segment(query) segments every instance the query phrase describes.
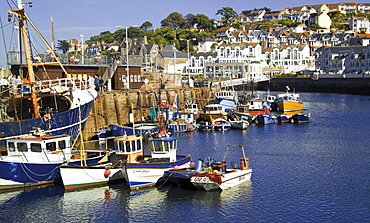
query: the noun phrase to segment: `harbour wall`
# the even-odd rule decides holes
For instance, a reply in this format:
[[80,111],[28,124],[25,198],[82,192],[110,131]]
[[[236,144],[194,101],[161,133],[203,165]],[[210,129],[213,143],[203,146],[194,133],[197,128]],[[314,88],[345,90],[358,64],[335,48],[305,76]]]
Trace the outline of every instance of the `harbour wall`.
[[297,92],[313,92],[334,93],[349,94],[366,95],[370,95],[370,78],[322,78],[315,80],[311,78],[272,78],[270,81],[260,82],[256,84],[257,90],[284,91],[287,85],[293,92],[293,88]]
[[211,97],[211,93],[210,88],[184,88],[180,89],[171,89],[149,90],[137,90],[121,91],[101,92],[95,102],[85,126],[83,133],[85,141],[89,139],[93,136],[95,131],[102,129],[112,124],[124,125],[129,123],[129,114],[133,112],[135,120],[144,117],[147,121],[151,110],[151,109],[161,103],[176,104],[176,100],[179,111],[185,108],[185,103],[190,102],[198,102],[199,104],[198,108],[203,108],[208,102]]

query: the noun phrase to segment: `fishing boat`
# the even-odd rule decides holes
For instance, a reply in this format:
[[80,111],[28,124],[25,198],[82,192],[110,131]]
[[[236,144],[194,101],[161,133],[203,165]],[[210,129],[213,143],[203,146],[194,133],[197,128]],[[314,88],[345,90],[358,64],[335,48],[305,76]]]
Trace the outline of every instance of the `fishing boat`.
[[205,121],[212,123],[215,119],[220,118],[226,119],[227,117],[227,112],[224,112],[221,104],[207,104],[203,109],[203,110],[200,114],[200,120]]
[[192,113],[196,116],[199,115],[199,103],[197,102],[186,102],[184,106],[184,111]]
[[230,122],[225,119],[221,118],[219,118],[215,119],[212,123],[212,126],[213,124],[215,130],[220,131],[225,131],[230,130],[231,126]]
[[249,113],[249,106],[247,105],[242,104],[238,105],[236,109],[231,111],[229,114],[229,119],[239,118],[243,118],[243,119],[248,121],[250,123],[254,122],[257,115]]
[[117,137],[123,136],[126,135],[140,135],[144,137],[145,138],[151,137],[157,134],[161,129],[159,123],[149,122],[136,122],[138,123],[133,123],[125,125],[111,124],[109,125],[110,131],[112,136]]
[[281,124],[286,123],[290,123],[291,121],[291,115],[281,114],[280,113],[277,117],[277,123]]
[[211,167],[206,165],[211,163],[209,162],[207,163],[200,159],[199,159],[195,162],[191,162],[190,166],[189,168],[181,169],[175,169],[169,170],[164,172],[163,176],[158,179],[155,186],[158,188],[171,186],[175,187],[179,187],[183,189],[195,190],[197,189],[190,181],[190,176],[202,172],[204,168]]
[[154,186],[158,179],[163,175],[164,171],[172,169],[186,168],[190,166],[191,157],[187,156],[177,155],[177,138],[173,137],[159,137],[153,138],[149,141],[150,155],[145,157],[143,149],[131,150],[127,148],[127,143],[136,144],[141,140],[139,136],[124,136],[115,140],[115,149],[117,154],[127,155],[127,160],[123,172],[125,178],[129,185],[131,190]]
[[[40,128],[36,128],[28,134],[10,138],[6,140],[6,155],[0,156],[0,189],[14,189],[35,186],[52,183],[60,179],[60,174],[58,166],[67,161],[74,165],[80,162],[80,152],[77,150],[72,150],[73,146],[73,142],[70,135],[50,135]],[[98,150],[86,151],[86,164],[95,163],[103,157],[105,154]]]
[[207,121],[201,121],[197,123],[198,125],[198,131],[202,131],[206,132],[213,131],[214,129],[214,128],[213,124]]
[[[21,9],[11,10],[8,12],[18,17],[21,34],[23,42],[26,61],[27,67],[23,75],[29,79],[23,79],[21,84],[10,88],[3,92],[0,121],[0,134],[5,138],[19,135],[28,134],[35,126],[40,128],[51,134],[66,134],[71,135],[73,139],[76,137],[80,128],[80,123],[84,127],[97,94],[93,85],[87,79],[75,77],[65,70],[57,56],[48,44],[45,45],[59,63],[66,77],[54,80],[44,80],[40,77],[36,77],[41,80],[36,82],[34,65],[41,66],[43,63],[33,63],[31,56],[28,39],[26,23],[36,29],[35,25],[32,23],[22,7]],[[46,42],[37,30],[37,32],[45,44]],[[20,64],[20,61],[12,62]],[[21,58],[18,54],[16,58]],[[3,141],[1,146],[5,146]]]
[[286,86],[286,93],[280,94],[277,95],[276,102],[277,107],[280,112],[299,111],[303,109],[303,103],[301,99],[300,98],[300,94],[294,93],[290,93],[289,90],[290,90],[289,86]]
[[277,123],[277,117],[275,115],[267,114],[261,114],[256,117],[256,124],[265,125],[267,125]]
[[242,115],[242,117],[231,119],[229,119],[230,125],[231,123],[231,128],[236,129],[244,130],[248,128],[249,124],[248,120],[246,120]]
[[62,180],[66,191],[71,191],[84,189],[94,187],[117,183],[125,181],[124,175],[121,173],[126,157],[127,156],[119,155],[113,152],[108,152],[104,149],[105,156],[100,158],[100,160],[94,163],[89,164],[84,161],[86,160],[81,160],[78,164],[74,163],[64,163],[59,167]]
[[189,132],[196,131],[198,127],[196,123],[194,113],[190,112],[182,111],[180,112],[176,112],[173,114],[173,118],[170,122],[169,124],[169,128],[175,133],[184,133]]
[[310,118],[310,114],[306,114],[298,113],[300,114],[296,114],[292,115],[291,120],[292,123],[308,123]]
[[248,113],[255,115],[257,115],[267,113],[269,112],[270,108],[266,100],[265,99],[257,98],[251,98],[248,102]]
[[[197,173],[190,176],[190,181],[195,187],[199,189],[203,189],[207,191],[221,189],[219,190],[224,190],[247,181],[251,179],[252,169],[249,168],[249,161],[245,154],[244,147],[241,143],[240,145],[229,145],[224,156],[223,161],[219,162],[214,162],[210,168],[204,169],[204,172]],[[243,156],[240,161],[240,167],[234,163],[233,164],[231,169],[226,168],[227,164],[225,161],[226,156],[230,147],[231,148],[233,147],[241,147],[242,149]]]

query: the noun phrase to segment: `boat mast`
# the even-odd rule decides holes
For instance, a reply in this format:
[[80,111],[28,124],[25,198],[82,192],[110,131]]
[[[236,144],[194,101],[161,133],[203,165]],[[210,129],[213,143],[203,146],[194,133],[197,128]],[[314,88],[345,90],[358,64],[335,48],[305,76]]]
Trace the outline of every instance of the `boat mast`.
[[55,50],[55,42],[54,29],[54,25],[53,18],[51,15],[51,22],[52,36],[52,42],[51,47],[54,52]]
[[17,16],[19,19],[19,28],[21,31],[24,48],[28,73],[28,78],[31,84],[31,101],[32,99],[34,114],[33,112],[34,117],[32,118],[38,118],[39,116],[39,112],[38,99],[36,95],[36,90],[34,85],[32,84],[35,82],[34,73],[33,69],[32,62],[27,34],[26,23],[25,25],[26,16],[24,10],[21,6],[21,4],[19,4],[21,8],[16,10],[9,10],[8,12],[13,14]]

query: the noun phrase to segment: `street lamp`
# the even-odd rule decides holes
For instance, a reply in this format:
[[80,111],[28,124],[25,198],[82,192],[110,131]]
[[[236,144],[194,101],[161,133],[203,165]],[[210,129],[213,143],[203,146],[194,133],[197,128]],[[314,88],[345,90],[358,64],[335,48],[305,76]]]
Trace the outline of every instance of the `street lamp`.
[[[127,89],[130,89],[130,82],[129,73],[128,58],[128,49],[129,51],[128,44],[128,36],[127,29],[128,29],[126,26],[125,30],[126,29],[125,37],[126,57],[126,78],[127,76],[126,83]],[[114,28],[118,29],[122,27],[121,26],[117,26]]]
[[187,46],[188,56],[187,54],[188,58],[188,65],[187,69],[188,77],[188,83],[190,83],[190,75],[189,71],[190,61],[190,56],[189,58],[190,52],[189,53],[190,49],[189,42],[191,40],[196,40],[196,38],[191,38],[193,39],[179,39],[182,40],[186,40],[187,42]]
[[81,48],[82,60],[82,64],[84,64],[84,35],[81,34],[80,36],[81,38]]

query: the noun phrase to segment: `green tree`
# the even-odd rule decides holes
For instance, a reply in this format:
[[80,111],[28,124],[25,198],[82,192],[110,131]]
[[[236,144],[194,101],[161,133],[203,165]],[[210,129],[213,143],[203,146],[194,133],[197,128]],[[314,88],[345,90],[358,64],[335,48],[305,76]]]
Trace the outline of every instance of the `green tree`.
[[314,24],[312,24],[310,28],[312,29],[310,30],[317,31],[319,29],[325,29],[325,28],[320,26],[316,23]]
[[62,53],[64,54],[69,51],[70,46],[69,42],[65,40],[58,40],[58,44],[57,49],[62,50]]
[[213,19],[209,19],[209,17],[203,14],[199,14],[195,15],[193,14],[189,14],[185,16],[185,18],[189,24],[193,25],[197,25],[198,29],[205,30],[209,29],[213,29],[214,27],[214,21]]
[[107,43],[113,43],[115,40],[114,35],[109,31],[103,31],[105,32],[101,32],[100,35],[100,40],[104,40],[106,44]]
[[229,23],[232,18],[236,18],[238,14],[237,14],[236,10],[235,12],[231,7],[223,7],[223,8],[218,10],[216,14],[217,15],[221,15],[223,20],[226,22],[224,23]]
[[147,21],[143,23],[140,27],[140,29],[142,29],[144,31],[152,30],[153,28],[153,24],[151,22]]
[[177,12],[173,12],[166,18],[161,21],[161,26],[164,27],[168,27],[174,29],[183,28],[187,25],[187,21],[183,18],[182,14],[181,14]]
[[136,38],[143,37],[144,35],[144,31],[140,28],[136,26],[132,26],[130,27],[129,27],[127,31],[128,33],[128,38]]
[[279,19],[277,23],[283,25],[285,25],[289,27],[298,26],[296,25],[302,24],[298,21],[294,21],[289,19],[281,19],[280,21]]

